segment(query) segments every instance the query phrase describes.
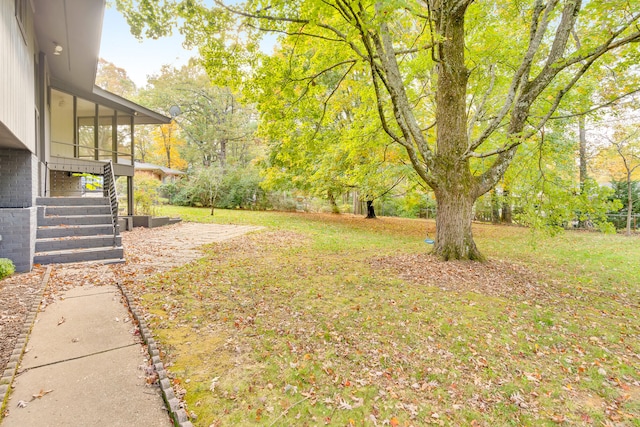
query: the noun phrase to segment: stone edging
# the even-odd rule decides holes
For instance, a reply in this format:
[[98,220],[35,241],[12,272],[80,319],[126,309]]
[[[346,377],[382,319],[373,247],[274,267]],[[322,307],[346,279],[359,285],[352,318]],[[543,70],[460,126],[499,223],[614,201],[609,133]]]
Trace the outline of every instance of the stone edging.
[[138,324],[140,335],[147,346],[148,352],[155,370],[157,374],[164,402],[176,427],[193,427],[193,424],[188,420],[188,416],[186,411],[180,407],[180,401],[175,395],[174,391],[163,364],[159,356],[159,351],[150,331],[145,321],[139,314],[139,310],[133,299],[120,283],[116,283],[125,299],[128,307],[135,320]]
[[50,276],[52,270],[52,266],[48,266],[41,281],[41,289],[33,302],[17,341],[14,349],[5,368],[0,377],[0,420],[2,419],[2,415],[5,411],[11,385],[17,372],[28,341],[28,336],[32,329],[42,301],[44,296],[44,292],[47,287]]

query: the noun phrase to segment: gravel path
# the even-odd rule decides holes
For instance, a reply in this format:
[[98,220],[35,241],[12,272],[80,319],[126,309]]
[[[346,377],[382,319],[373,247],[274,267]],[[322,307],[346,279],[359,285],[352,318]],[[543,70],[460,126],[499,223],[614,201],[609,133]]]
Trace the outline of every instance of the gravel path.
[[[138,228],[122,234],[126,263],[110,265],[90,264],[54,264],[41,309],[45,309],[47,305],[55,303],[60,292],[74,287],[92,284],[101,285],[133,280],[143,280],[150,276],[197,259],[203,254],[198,248],[203,245],[236,237],[260,229],[260,227],[189,223],[180,223],[152,229]],[[0,372],[3,372],[13,350],[30,308],[40,292],[45,271],[44,267],[36,266],[31,272],[15,275],[0,281]]]

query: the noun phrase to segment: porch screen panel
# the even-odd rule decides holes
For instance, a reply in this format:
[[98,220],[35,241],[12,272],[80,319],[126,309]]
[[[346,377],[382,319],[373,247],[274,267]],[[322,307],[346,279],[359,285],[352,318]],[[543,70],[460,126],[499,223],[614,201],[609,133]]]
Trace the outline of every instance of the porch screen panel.
[[96,141],[96,132],[97,130],[95,124],[96,118],[95,113],[96,107],[94,103],[78,98],[77,103],[78,140],[79,145],[78,158],[95,160],[97,158]]
[[51,90],[51,154],[55,156],[70,157],[74,157],[74,125],[73,96],[56,90]]
[[98,130],[98,160],[112,160],[116,157],[114,155],[113,132],[113,125],[115,118],[115,111],[112,109],[101,106],[99,107]]
[[129,165],[132,165],[133,143],[132,145],[133,138],[132,115],[126,115],[122,112],[118,112],[117,121],[117,163]]

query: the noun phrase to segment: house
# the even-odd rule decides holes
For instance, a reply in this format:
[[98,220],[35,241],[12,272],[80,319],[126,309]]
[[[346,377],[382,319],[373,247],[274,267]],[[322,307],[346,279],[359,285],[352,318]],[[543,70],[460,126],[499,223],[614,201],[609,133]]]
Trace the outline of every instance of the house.
[[135,162],[134,169],[135,167],[135,176],[149,178],[157,180],[163,184],[175,182],[178,179],[187,174],[179,170],[153,164],[141,162]]
[[[46,212],[63,212],[43,205],[57,197],[78,195],[82,174],[104,175],[106,183],[109,176],[126,177],[127,215],[133,215],[134,138],[136,125],[170,123],[169,118],[99,88],[95,84],[105,0],[3,0],[0,4],[0,125],[0,256],[13,260],[17,271],[29,271],[33,266],[40,223],[47,224]],[[112,222],[115,246],[117,230],[117,209]],[[80,224],[81,216],[76,209],[73,220]]]

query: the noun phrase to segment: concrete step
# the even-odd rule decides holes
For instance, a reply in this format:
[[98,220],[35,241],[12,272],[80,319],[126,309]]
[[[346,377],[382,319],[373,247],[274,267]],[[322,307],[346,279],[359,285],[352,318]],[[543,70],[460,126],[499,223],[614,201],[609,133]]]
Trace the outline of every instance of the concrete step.
[[80,264],[87,265],[102,265],[115,264],[124,263],[127,261],[123,258],[113,258],[109,259],[103,259],[92,261],[85,261],[79,262]]
[[[54,226],[38,227],[36,234],[37,239],[54,238],[74,236],[84,236],[107,235],[113,235],[113,228],[111,224],[94,225]],[[119,230],[117,234],[119,235]]]
[[112,235],[80,236],[75,236],[51,238],[45,238],[37,239],[35,249],[36,252],[45,252],[65,250],[86,248],[115,247],[122,246],[122,239],[120,235],[116,236],[114,246],[114,236]]
[[55,216],[47,215],[39,219],[38,226],[56,226],[89,225],[100,225],[105,224],[112,225],[112,218],[110,214],[106,215],[101,214],[101,215],[64,215]]
[[111,215],[111,211],[110,206],[103,204],[101,205],[93,205],[71,206],[44,206],[44,216],[63,216],[86,215]]
[[111,260],[116,259],[124,259],[124,251],[122,247],[108,247],[104,248],[92,248],[86,249],[64,250],[45,252],[37,252],[34,257],[34,264],[41,264],[41,265],[57,263],[70,263],[90,261],[102,261],[107,259]]
[[109,199],[104,197],[49,197],[37,199],[38,211],[38,226],[36,234],[36,252],[34,258],[34,264],[71,263],[111,263],[124,262],[124,251],[122,247],[122,240],[117,226],[115,241]]
[[97,205],[109,205],[109,199],[105,197],[40,197],[36,199],[36,205],[47,206],[74,206]]

